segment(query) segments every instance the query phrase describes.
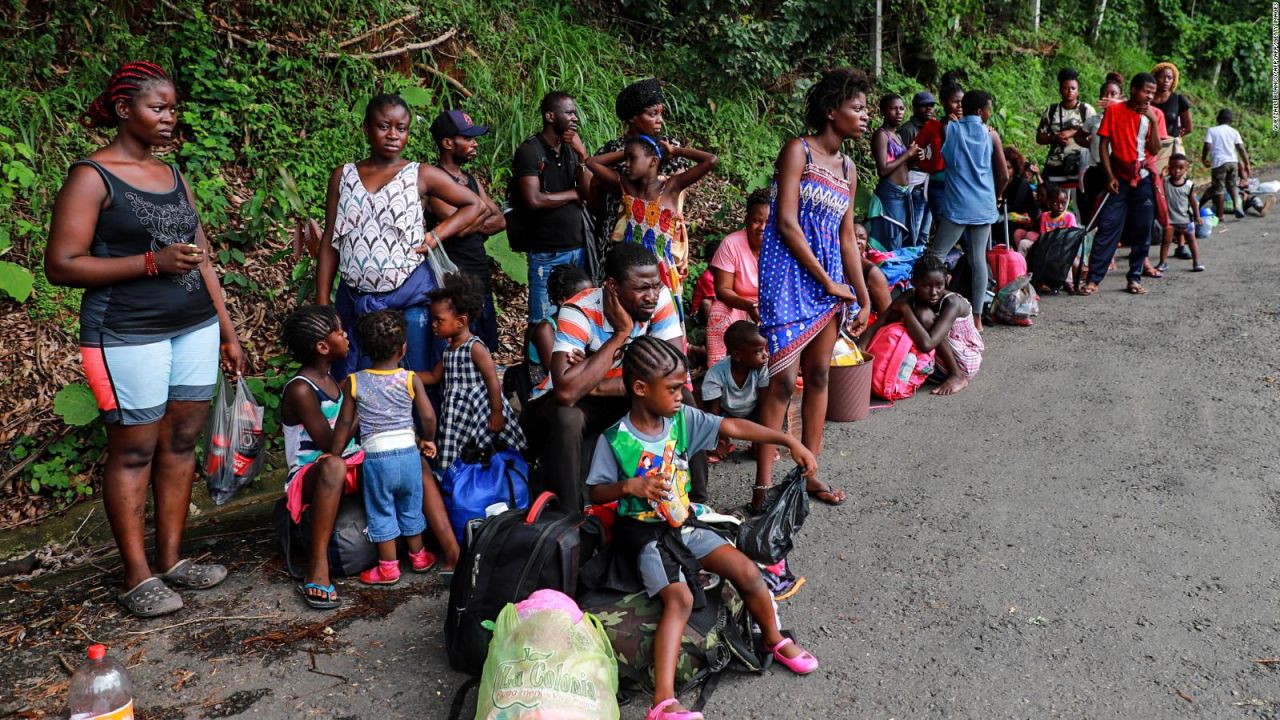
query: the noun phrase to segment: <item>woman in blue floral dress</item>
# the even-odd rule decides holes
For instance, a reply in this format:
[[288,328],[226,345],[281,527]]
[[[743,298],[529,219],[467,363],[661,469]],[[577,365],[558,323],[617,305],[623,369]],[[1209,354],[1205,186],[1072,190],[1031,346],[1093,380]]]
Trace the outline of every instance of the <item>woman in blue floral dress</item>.
[[[840,150],[845,140],[861,138],[869,122],[867,96],[872,86],[863,72],[849,69],[827,70],[808,92],[805,121],[815,133],[793,139],[784,146],[777,161],[774,183],[774,201],[764,235],[759,267],[761,330],[768,342],[770,382],[760,405],[760,423],[780,430],[800,371],[804,377],[802,443],[817,456],[821,451],[827,404],[828,370],[842,309],[850,309],[850,332],[860,333],[868,321],[869,303],[853,229],[852,199],[857,185],[854,165]],[[771,478],[774,453],[771,447],[758,451],[757,478],[752,507],[760,507]],[[815,479],[809,481],[808,492],[825,503],[837,505],[845,500],[845,492]]]

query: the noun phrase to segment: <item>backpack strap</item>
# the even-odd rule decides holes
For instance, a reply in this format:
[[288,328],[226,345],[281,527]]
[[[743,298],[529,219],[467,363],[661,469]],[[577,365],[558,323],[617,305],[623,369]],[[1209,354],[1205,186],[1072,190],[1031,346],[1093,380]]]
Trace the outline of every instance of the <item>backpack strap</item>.
[[453,697],[448,717],[449,720],[462,720],[463,716],[463,711],[466,705],[467,697],[472,689],[478,688],[481,680],[479,677],[472,676],[458,688]]

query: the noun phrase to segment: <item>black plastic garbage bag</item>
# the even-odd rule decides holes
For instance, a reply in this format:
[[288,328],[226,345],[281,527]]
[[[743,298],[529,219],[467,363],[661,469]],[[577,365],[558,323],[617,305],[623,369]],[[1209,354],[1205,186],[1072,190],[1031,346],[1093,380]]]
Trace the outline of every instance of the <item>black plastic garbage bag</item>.
[[766,498],[762,514],[749,519],[740,526],[737,538],[737,548],[754,561],[766,565],[773,565],[784,559],[794,546],[794,539],[800,530],[809,512],[809,500],[806,490],[806,481],[800,468],[796,466],[782,482],[771,488]]

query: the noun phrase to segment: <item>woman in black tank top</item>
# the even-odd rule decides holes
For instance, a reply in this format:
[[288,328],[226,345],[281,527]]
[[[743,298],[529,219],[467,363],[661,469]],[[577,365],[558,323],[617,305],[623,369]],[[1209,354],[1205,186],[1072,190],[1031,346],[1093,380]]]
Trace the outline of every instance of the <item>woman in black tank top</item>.
[[[56,285],[85,288],[81,311],[81,346],[90,382],[107,425],[108,451],[103,483],[104,504],[124,566],[124,591],[119,599],[133,614],[150,617],[181,609],[183,600],[170,588],[203,589],[218,584],[227,574],[221,565],[198,565],[178,557],[195,475],[194,447],[208,412],[208,399],[219,353],[224,371],[241,375],[248,366],[227,311],[190,192],[177,169],[153,157],[153,147],[171,142],[176,124],[175,87],[161,68],[149,62],[132,62],[118,69],[81,119],[90,128],[120,128],[111,143],[73,165],[55,203],[45,259],[46,277]],[[157,377],[149,356],[163,352],[169,367],[199,367],[200,386]],[[148,561],[144,545],[147,485],[154,494],[156,534],[154,565]],[[162,384],[159,403],[137,403],[139,396],[151,397]],[[173,349],[185,341],[181,358]]]

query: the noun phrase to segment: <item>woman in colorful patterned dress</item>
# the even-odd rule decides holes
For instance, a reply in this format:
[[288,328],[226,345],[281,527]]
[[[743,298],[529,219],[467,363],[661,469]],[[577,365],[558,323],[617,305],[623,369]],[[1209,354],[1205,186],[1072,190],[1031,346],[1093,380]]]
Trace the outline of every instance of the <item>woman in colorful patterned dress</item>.
[[[679,207],[678,198],[682,192],[712,171],[718,163],[718,158],[709,152],[678,146],[643,135],[628,139],[623,150],[594,156],[586,161],[596,181],[621,190],[622,199],[614,235],[614,242],[633,242],[641,244],[658,258],[660,277],[678,303],[682,295],[684,272],[678,260],[677,244],[684,235],[684,219]],[[659,176],[662,159],[669,156],[686,158],[696,163],[691,169],[670,177]],[[614,165],[625,160],[626,164],[623,174],[614,170]]]
[[[800,371],[804,377],[802,443],[816,456],[821,453],[827,402],[828,370],[838,328],[837,316],[846,305],[853,305],[849,331],[857,336],[868,323],[869,301],[854,233],[852,199],[857,185],[853,163],[839,150],[846,140],[861,138],[868,124],[867,96],[872,86],[863,72],[850,69],[827,70],[808,92],[805,121],[814,133],[793,139],[783,147],[776,164],[774,205],[765,229],[759,269],[761,330],[768,342],[770,383],[760,402],[760,424],[780,430]],[[752,505],[759,509],[770,484],[775,452],[769,447],[758,450],[756,485]],[[816,479],[807,481],[810,494],[833,506],[844,502],[845,493]]]
[[[363,125],[370,149],[369,158],[339,167],[332,173],[327,190],[325,230],[320,244],[316,286],[316,303],[324,305],[333,302],[345,328],[354,328],[359,317],[385,308],[403,311],[408,327],[405,368],[428,371],[439,359],[441,350],[431,335],[427,296],[436,283],[423,254],[440,242],[479,227],[487,217],[488,207],[472,192],[436,166],[412,162],[402,157],[411,130],[412,115],[405,101],[397,95],[383,94],[369,100]],[[459,210],[429,231],[424,232],[423,203],[430,195]],[[343,365],[332,368],[339,382],[347,375],[369,365],[353,336],[350,351]],[[334,298],[332,291],[337,275],[342,278]]]

